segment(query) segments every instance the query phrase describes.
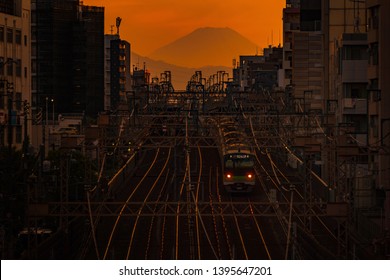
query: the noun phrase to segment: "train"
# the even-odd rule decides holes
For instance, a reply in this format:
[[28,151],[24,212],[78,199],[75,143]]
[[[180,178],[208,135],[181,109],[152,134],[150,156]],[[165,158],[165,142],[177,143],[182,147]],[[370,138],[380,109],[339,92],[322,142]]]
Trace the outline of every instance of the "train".
[[220,154],[222,165],[223,186],[228,193],[251,193],[254,188],[256,180],[255,171],[255,154],[252,148],[246,141],[247,138],[245,132],[240,131],[231,121],[219,124]]

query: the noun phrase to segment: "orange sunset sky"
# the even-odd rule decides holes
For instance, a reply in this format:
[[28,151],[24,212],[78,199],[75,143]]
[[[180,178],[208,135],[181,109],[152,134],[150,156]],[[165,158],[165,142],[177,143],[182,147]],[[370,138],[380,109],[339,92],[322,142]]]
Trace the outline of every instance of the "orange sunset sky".
[[133,52],[146,56],[155,50],[201,27],[228,27],[242,34],[262,49],[270,44],[277,45],[282,42],[282,10],[285,5],[285,0],[166,0],[83,0],[84,5],[101,6],[105,7],[105,33],[110,33],[110,26],[114,25],[114,33],[116,32],[115,23],[115,18],[119,16],[122,20],[120,31],[121,38],[131,43]]

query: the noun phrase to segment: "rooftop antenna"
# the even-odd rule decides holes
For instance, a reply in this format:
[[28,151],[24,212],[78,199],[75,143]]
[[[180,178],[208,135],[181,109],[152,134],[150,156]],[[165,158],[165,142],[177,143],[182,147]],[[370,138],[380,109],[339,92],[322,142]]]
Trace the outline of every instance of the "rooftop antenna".
[[116,20],[117,34],[118,36],[119,34],[119,29],[122,19],[119,17],[117,17]]

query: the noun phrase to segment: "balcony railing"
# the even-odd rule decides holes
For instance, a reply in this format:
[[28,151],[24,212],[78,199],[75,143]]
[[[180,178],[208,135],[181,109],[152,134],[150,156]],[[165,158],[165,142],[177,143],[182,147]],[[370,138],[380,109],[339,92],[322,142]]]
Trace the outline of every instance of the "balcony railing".
[[345,98],[343,99],[342,100],[342,104],[343,114],[367,114],[367,99],[349,98]]

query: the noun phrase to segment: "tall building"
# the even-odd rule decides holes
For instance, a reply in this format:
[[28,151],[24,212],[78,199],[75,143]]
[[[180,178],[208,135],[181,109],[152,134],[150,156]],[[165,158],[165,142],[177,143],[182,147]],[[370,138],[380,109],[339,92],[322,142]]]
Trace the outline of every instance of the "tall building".
[[307,110],[315,109],[322,110],[322,103],[321,98],[323,95],[323,78],[324,74],[323,67],[323,54],[322,50],[323,46],[322,35],[319,31],[301,31],[293,33],[292,44],[292,83],[294,86],[294,97],[303,100],[304,106]]
[[387,50],[390,45],[390,39],[385,35],[390,26],[390,19],[387,14],[390,9],[390,2],[383,0],[353,0],[347,1],[331,0],[299,0],[299,27],[292,31],[291,23],[296,22],[297,14],[292,5],[292,1],[287,0],[284,15],[285,28],[284,33],[284,87],[290,82],[288,74],[291,70],[291,93],[294,109],[304,113],[305,124],[308,129],[296,126],[295,148],[307,151],[316,157],[321,165],[321,176],[329,190],[326,194],[328,201],[348,204],[354,217],[350,222],[365,221],[365,226],[353,224],[357,233],[366,235],[367,239],[379,244],[385,244],[382,251],[376,253],[389,255],[390,241],[390,136],[390,99],[389,94],[390,86],[386,78],[389,74],[390,55]]
[[[104,8],[98,7],[83,6],[79,0],[31,0],[32,14],[32,91],[33,97],[32,104],[36,114],[41,111],[51,114],[52,107],[56,113],[84,113],[92,117],[96,116],[99,111],[103,110],[104,90]],[[53,103],[48,105],[48,100]]]
[[[331,186],[338,186],[340,182],[333,182],[337,176],[330,171],[330,166],[335,166],[331,149],[325,134],[338,134],[334,131],[339,124],[353,121],[362,125],[367,124],[367,121],[358,123],[356,115],[339,112],[340,116],[336,122],[336,108],[340,108],[348,96],[347,91],[351,91],[351,85],[346,82],[350,68],[339,67],[340,61],[345,65],[350,66],[354,69],[364,74],[366,65],[360,61],[356,63],[355,59],[351,57],[342,57],[336,53],[340,51],[349,52],[353,50],[357,52],[361,51],[360,46],[348,46],[348,44],[358,44],[358,41],[351,42],[344,41],[344,47],[339,46],[343,37],[347,38],[349,34],[365,34],[365,22],[364,1],[317,0],[313,1],[308,0],[292,1],[287,0],[284,12],[284,57],[283,70],[285,74],[284,82],[279,83],[283,86],[291,85],[292,91],[292,97],[299,110],[311,115],[314,124],[297,131],[309,137],[300,140],[303,146],[312,145],[312,133],[316,134],[318,138],[316,145],[317,157],[325,163],[322,167],[322,175],[324,179]],[[323,134],[319,126],[326,127]],[[352,81],[354,88],[358,81]],[[366,80],[361,79],[363,86]],[[363,95],[359,97],[363,100],[364,93],[363,89]],[[359,116],[364,119],[364,114]],[[339,82],[342,78],[345,82]],[[354,63],[354,67],[349,63]],[[364,137],[359,134],[359,138]],[[291,27],[295,24],[295,28]]]
[[30,27],[31,14],[30,7],[30,1],[26,0],[16,0],[14,1],[1,1],[0,6],[0,147],[8,146],[20,149],[23,143],[31,133],[31,125],[29,113],[29,108],[31,101],[30,70],[31,66]]
[[323,167],[323,177],[332,187],[332,196],[335,201],[343,201],[347,198],[353,196],[355,207],[368,206],[370,198],[368,190],[362,191],[358,189],[367,183],[363,180],[368,180],[366,171],[367,167],[367,160],[366,149],[362,147],[367,144],[367,111],[365,106],[367,102],[366,86],[367,82],[367,57],[366,53],[367,47],[365,20],[366,22],[365,1],[349,1],[327,0],[322,2],[322,11],[321,15],[324,45],[323,46],[323,112],[326,117],[324,124],[327,129],[327,133],[334,136],[331,141],[324,139],[322,143],[323,147],[322,156],[326,163]]
[[100,7],[86,6],[81,5],[78,12],[77,19],[74,30],[73,57],[73,76],[74,80],[73,87],[74,91],[72,101],[73,112],[78,113],[84,113],[90,117],[96,117],[100,111],[104,110],[104,8]]
[[292,73],[292,48],[293,32],[300,30],[300,0],[286,0],[286,6],[283,10],[283,66],[279,73],[279,87],[284,88],[291,85]]
[[311,109],[319,109],[318,96],[323,96],[323,70],[322,55],[323,45],[321,19],[321,0],[300,0],[299,9],[299,31],[292,32],[292,83],[295,87],[294,94],[296,98],[304,98],[304,102],[310,103],[312,107]]
[[116,110],[121,103],[125,101],[127,93],[131,90],[131,75],[130,71],[131,59],[131,49],[130,45],[127,41],[121,40],[119,34],[113,34],[111,35],[105,35],[105,79],[104,77],[105,85],[105,95],[104,106],[105,110]]
[[263,55],[244,55],[240,56],[239,66],[234,70],[234,82],[239,85],[241,90],[262,88],[263,89],[272,90],[278,86],[278,75],[280,74],[279,69],[283,68],[282,67],[283,53],[283,48],[279,46],[280,47],[270,47],[263,49]]
[[390,7],[390,1],[384,0],[366,0],[367,9],[368,43],[369,47],[368,51],[369,57],[368,73],[369,87],[368,85],[369,99],[368,113],[369,115],[369,141],[368,145],[374,150],[370,157],[371,171],[373,175],[373,184],[378,195],[377,199],[385,201],[383,205],[385,211],[385,230],[387,233],[387,254],[390,255],[390,153],[390,84],[388,78],[390,74],[390,55],[389,51],[390,45],[390,39],[388,35],[388,30],[390,30],[390,19],[389,15]]
[[342,36],[342,34],[362,33],[366,33],[366,24],[365,1],[350,1],[327,0],[322,2],[322,21],[324,41],[324,68],[325,72],[324,79],[324,87],[325,99],[336,99],[335,92],[336,94],[336,81],[338,77],[337,66],[339,62],[337,57],[338,41]]

